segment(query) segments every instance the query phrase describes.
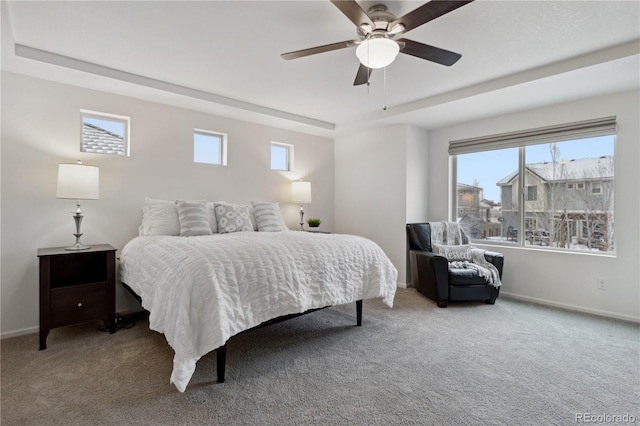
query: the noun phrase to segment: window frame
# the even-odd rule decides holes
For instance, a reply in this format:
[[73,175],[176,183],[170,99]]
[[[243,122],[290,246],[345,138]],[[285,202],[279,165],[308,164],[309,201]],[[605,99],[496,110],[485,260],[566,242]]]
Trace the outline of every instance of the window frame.
[[[517,241],[511,240],[507,234],[499,241],[472,239],[472,241],[482,244],[540,250],[558,251],[570,254],[616,257],[617,253],[617,245],[615,241],[615,215],[616,181],[614,177],[616,165],[617,127],[615,116],[601,118],[522,131],[451,141],[449,143],[449,163],[451,172],[449,186],[449,220],[456,221],[458,173],[457,155],[481,152],[496,151],[511,148],[518,148],[519,152],[517,178],[518,202],[521,207],[518,212],[519,219],[518,228],[524,230],[518,233]],[[607,216],[607,223],[611,224],[610,230],[600,231],[602,233],[608,232],[609,243],[607,248],[596,251],[584,251],[568,247],[531,247],[526,244],[525,232],[526,216],[526,177],[525,150],[527,146],[573,141],[578,141],[603,136],[612,137],[613,147],[610,155],[614,172],[610,178],[604,179],[611,182],[612,198],[609,210],[605,212]],[[591,192],[591,188],[583,183],[570,182],[565,185],[565,189],[569,191],[576,189]],[[582,224],[574,221],[570,224],[576,229],[583,229]],[[602,194],[605,189],[601,182]],[[572,189],[569,184],[573,185]]]
[[[80,152],[92,154],[111,155],[129,157],[130,155],[130,127],[131,117],[126,116],[82,109],[80,111]],[[120,123],[124,125],[123,137],[124,149],[124,154],[96,152],[86,151],[84,145],[84,131],[85,117],[88,118],[114,122],[115,123]]]
[[[270,170],[274,171],[283,172],[293,171],[294,157],[294,145],[280,142],[271,141],[270,146]],[[273,147],[281,148],[285,149],[286,153],[286,168],[282,169],[274,168],[273,165]]]
[[[228,135],[225,133],[214,131],[198,128],[194,128],[193,133],[193,162],[197,164],[204,164],[218,166],[227,166],[227,145]],[[196,135],[199,135],[207,137],[218,137],[220,140],[219,153],[220,163],[201,161],[196,161],[195,154]]]

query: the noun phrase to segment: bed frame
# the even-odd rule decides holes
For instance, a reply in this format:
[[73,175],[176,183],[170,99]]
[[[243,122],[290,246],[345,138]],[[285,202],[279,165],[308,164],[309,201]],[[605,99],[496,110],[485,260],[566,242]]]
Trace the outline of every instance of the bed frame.
[[[223,383],[225,380],[226,360],[227,350],[227,342],[216,350],[217,366],[217,383]],[[320,310],[330,307],[330,306],[321,308],[313,309],[300,313],[281,316],[264,322],[252,328],[239,333],[240,334],[288,320]],[[357,326],[362,326],[362,300],[356,300],[356,322]],[[142,298],[134,292],[133,289],[123,282],[122,285],[142,304]]]

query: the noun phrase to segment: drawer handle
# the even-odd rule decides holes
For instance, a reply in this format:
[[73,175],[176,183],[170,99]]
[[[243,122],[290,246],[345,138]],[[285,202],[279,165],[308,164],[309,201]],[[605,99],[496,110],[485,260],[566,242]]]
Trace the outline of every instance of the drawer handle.
[[82,303],[80,303],[82,302],[78,303],[77,307],[78,305],[78,307],[82,307]]

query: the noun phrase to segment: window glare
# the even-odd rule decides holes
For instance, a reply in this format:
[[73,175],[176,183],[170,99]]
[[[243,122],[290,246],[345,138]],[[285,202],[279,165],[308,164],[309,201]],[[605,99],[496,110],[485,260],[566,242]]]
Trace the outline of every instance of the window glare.
[[219,135],[207,134],[196,132],[194,134],[194,162],[219,165],[222,164],[222,136]]
[[274,170],[289,171],[289,149],[287,146],[275,144],[271,144],[271,169]]

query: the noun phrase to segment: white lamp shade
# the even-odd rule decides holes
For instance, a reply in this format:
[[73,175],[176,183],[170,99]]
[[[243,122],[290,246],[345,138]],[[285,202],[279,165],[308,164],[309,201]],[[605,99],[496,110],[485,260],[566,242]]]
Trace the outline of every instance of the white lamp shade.
[[91,166],[82,164],[59,164],[58,175],[57,194],[57,198],[70,199],[99,199],[99,168],[95,166]]
[[361,63],[367,67],[373,69],[382,68],[387,66],[393,62],[399,52],[399,46],[397,42],[387,38],[372,38],[364,41],[356,48],[356,55]]
[[298,182],[292,182],[292,201],[300,204],[309,203],[312,201],[311,194],[311,186],[310,182],[296,181]]

